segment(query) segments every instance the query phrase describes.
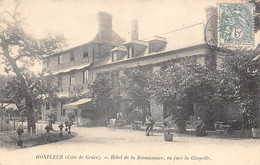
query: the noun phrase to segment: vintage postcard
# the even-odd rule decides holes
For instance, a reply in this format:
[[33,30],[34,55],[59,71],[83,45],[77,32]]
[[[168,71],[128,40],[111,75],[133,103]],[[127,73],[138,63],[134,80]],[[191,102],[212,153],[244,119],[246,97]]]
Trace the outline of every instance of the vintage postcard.
[[223,165],[227,164],[246,165],[259,165],[260,139],[260,2],[254,0],[103,0],[0,0],[0,165],[41,165],[74,164],[78,165],[93,164],[134,164]]

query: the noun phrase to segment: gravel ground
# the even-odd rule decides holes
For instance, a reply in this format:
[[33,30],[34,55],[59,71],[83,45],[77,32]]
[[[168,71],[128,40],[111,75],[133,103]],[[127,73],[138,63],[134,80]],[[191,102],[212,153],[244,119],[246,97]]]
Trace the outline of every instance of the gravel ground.
[[[259,155],[260,151],[260,139],[223,139],[208,137],[197,137],[189,135],[174,134],[174,142],[164,142],[162,133],[156,133],[152,136],[145,136],[144,132],[139,131],[116,129],[110,129],[102,127],[92,128],[73,127],[72,131],[77,132],[78,136],[71,139],[45,145],[37,146],[29,148],[8,151],[6,150],[0,149],[0,165],[6,165],[16,164],[20,162],[26,162],[21,164],[35,165],[58,164],[60,163],[65,164],[115,164],[182,164],[218,164],[225,165],[227,164],[244,165],[248,164],[253,165],[259,165],[260,163]],[[46,157],[46,155],[62,155],[57,159],[50,159],[50,157]]]

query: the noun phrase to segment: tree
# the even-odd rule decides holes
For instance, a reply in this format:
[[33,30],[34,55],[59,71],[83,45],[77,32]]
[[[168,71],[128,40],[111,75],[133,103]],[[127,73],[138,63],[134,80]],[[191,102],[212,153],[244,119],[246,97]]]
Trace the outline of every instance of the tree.
[[96,79],[93,83],[89,85],[89,96],[92,100],[92,102],[96,109],[97,115],[103,117],[103,121],[104,121],[104,116],[107,123],[109,115],[111,105],[112,105],[117,102],[116,99],[118,95],[118,93],[114,85],[113,76],[113,75],[118,74],[115,72],[103,72],[98,74]]
[[[52,78],[49,76],[44,76],[44,74],[37,75],[37,76],[33,73],[29,76],[31,77],[26,77],[26,78],[28,85],[28,93],[32,98],[32,108],[40,110],[41,106],[42,105],[48,102],[55,106],[55,105],[57,101],[56,88],[51,84]],[[20,114],[25,114],[27,117],[29,112],[28,110],[22,103],[24,100],[23,88],[20,83],[16,77],[12,77],[7,80],[0,90],[0,98],[6,98],[3,100],[10,100],[17,105],[18,109],[20,112]],[[36,117],[37,113],[33,115]]]
[[6,73],[12,72],[15,74],[17,82],[20,86],[20,90],[19,94],[20,96],[20,100],[25,99],[25,106],[28,112],[27,114],[28,124],[28,129],[32,128],[33,132],[35,132],[35,124],[33,106],[34,97],[30,91],[30,83],[28,78],[30,78],[30,73],[28,73],[28,68],[34,64],[35,60],[39,60],[43,57],[56,53],[62,49],[66,44],[63,36],[58,36],[49,34],[47,37],[40,39],[35,38],[24,30],[22,19],[18,10],[21,3],[19,0],[15,0],[15,6],[12,12],[5,10],[1,14],[1,18],[0,25],[1,29],[0,34],[0,45],[1,49],[0,53],[4,58],[6,67],[5,68]]
[[259,99],[260,101],[259,92],[259,82],[260,78],[259,73],[259,59],[255,60],[253,59],[259,54],[260,46],[259,46],[254,50],[238,50],[234,51],[234,56],[228,56],[224,58],[222,68],[219,75],[218,80],[218,89],[215,96],[220,99],[223,103],[230,102],[238,104],[241,108],[240,113],[243,114],[245,127],[252,127],[259,126]]
[[192,114],[191,110],[191,106],[195,103],[196,104],[212,104],[214,99],[215,87],[214,88],[215,80],[215,76],[214,71],[208,68],[204,65],[198,63],[191,56],[190,59],[184,58],[178,62],[174,61],[170,61],[163,64],[159,72],[154,74],[152,79],[150,82],[151,98],[158,104],[167,105],[172,114],[176,124],[183,125],[188,116]]
[[137,66],[139,67],[132,68],[128,68],[123,70],[123,75],[119,78],[120,86],[120,95],[121,95],[123,99],[127,101],[131,107],[140,109],[145,110],[149,104],[150,100],[149,83],[149,78],[152,73],[148,71],[147,72],[148,68],[147,67]]

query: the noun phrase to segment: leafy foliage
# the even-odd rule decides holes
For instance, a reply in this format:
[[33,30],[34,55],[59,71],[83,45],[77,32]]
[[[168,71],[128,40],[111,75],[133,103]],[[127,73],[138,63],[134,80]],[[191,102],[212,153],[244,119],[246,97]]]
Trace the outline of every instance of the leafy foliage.
[[240,113],[244,114],[244,120],[248,126],[252,127],[253,126],[257,126],[259,104],[259,60],[253,60],[258,54],[260,50],[260,46],[255,50],[248,50],[250,51],[245,50],[241,51],[237,50],[234,56],[228,56],[223,60],[223,64],[222,68],[224,68],[220,71],[220,75],[218,78],[218,90],[216,93],[220,99],[224,102],[233,102],[240,105],[241,109]]
[[[99,116],[103,118],[104,121],[109,119],[108,118],[109,112],[111,111],[111,107],[120,100],[120,97],[118,95],[118,91],[115,87],[114,84],[114,79],[113,79],[117,73],[118,72],[103,72],[98,74],[96,79],[93,83],[89,85],[89,89],[90,91],[88,95],[92,100],[92,102],[96,110],[96,112],[95,116]],[[104,118],[105,116],[106,118],[106,119]]]
[[10,72],[16,74],[16,79],[11,86],[19,90],[18,96],[20,100],[24,99],[28,111],[27,115],[28,123],[28,131],[32,125],[33,131],[35,131],[35,124],[33,106],[35,99],[38,99],[37,95],[42,92],[47,92],[41,89],[45,86],[44,90],[48,90],[48,83],[42,83],[46,80],[40,78],[43,77],[36,78],[32,78],[31,74],[27,68],[34,65],[35,60],[40,60],[42,57],[47,56],[60,51],[63,46],[66,46],[65,39],[63,36],[58,36],[49,34],[47,37],[40,39],[35,38],[24,30],[22,19],[20,14],[18,11],[21,2],[19,0],[15,0],[15,6],[12,12],[5,10],[1,14],[0,28],[1,26],[0,37],[0,54],[4,59],[5,70],[8,74]]
[[147,72],[147,68],[139,66],[139,67],[132,68],[128,68],[123,70],[123,75],[119,78],[120,86],[120,93],[123,99],[127,101],[132,108],[143,108],[144,111],[146,105],[149,104],[150,97],[149,86],[149,77],[151,77],[152,72]]
[[166,69],[160,69],[160,72],[154,74],[150,87],[152,95],[153,100],[158,104],[162,104],[167,101],[171,101],[176,100],[176,105],[182,105],[184,100],[189,98],[187,97],[191,97],[196,102],[202,102],[209,103],[212,99],[212,94],[214,91],[212,84],[214,84],[215,80],[213,71],[212,71],[205,66],[201,65],[197,62],[184,59],[178,63],[172,62],[168,63],[166,67],[161,67]]

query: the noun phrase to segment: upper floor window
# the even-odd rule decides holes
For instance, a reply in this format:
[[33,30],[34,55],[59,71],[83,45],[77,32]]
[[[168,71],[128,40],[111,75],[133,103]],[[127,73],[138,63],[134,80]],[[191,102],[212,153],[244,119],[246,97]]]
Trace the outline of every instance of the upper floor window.
[[88,58],[89,54],[88,56],[88,52],[84,52],[83,54],[83,58]]
[[61,64],[62,62],[62,55],[58,56],[58,64]]
[[75,57],[73,50],[70,54],[70,61],[74,61]]
[[88,79],[88,70],[87,70],[83,72],[83,83],[87,83]]
[[62,85],[62,77],[58,77],[58,87],[61,87]]
[[74,85],[75,83],[75,78],[74,74],[71,74],[70,77],[70,86]]

